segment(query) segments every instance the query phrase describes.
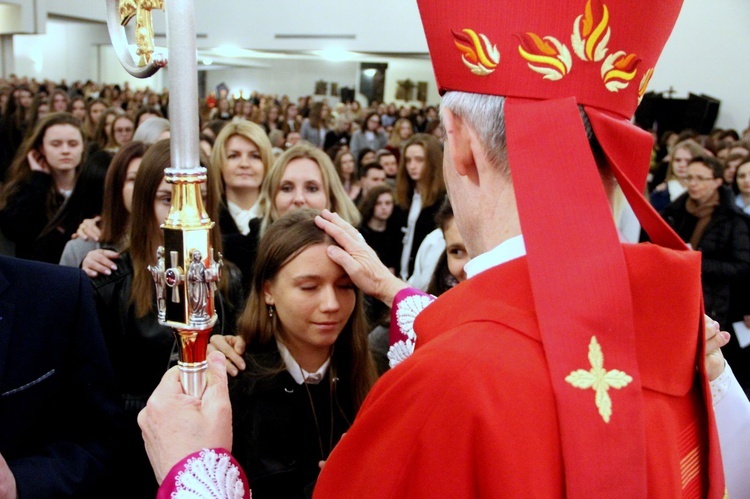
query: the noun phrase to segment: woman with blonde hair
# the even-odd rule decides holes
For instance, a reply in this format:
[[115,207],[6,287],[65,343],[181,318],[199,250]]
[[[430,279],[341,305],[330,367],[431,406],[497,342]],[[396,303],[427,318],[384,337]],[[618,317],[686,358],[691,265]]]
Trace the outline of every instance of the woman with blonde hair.
[[249,290],[260,239],[273,222],[285,214],[300,208],[329,209],[338,213],[344,219],[356,225],[360,219],[359,212],[346,193],[330,159],[323,151],[309,144],[302,143],[285,151],[269,170],[263,182],[258,203],[259,217],[249,221],[249,233],[245,236],[238,234],[231,234],[224,237],[225,255],[241,269],[244,288]]
[[271,142],[261,126],[246,120],[237,120],[226,124],[218,135],[213,146],[210,167],[220,182],[222,194],[218,221],[222,233],[225,250],[224,256],[238,266],[242,272],[244,285],[248,286],[259,237],[256,229],[251,230],[250,224],[251,220],[260,216],[258,199],[264,178],[273,161]]
[[652,205],[657,211],[661,211],[687,191],[686,177],[687,175],[687,167],[693,158],[706,154],[706,150],[695,141],[689,139],[678,143],[671,150],[668,170],[665,182],[655,187],[650,196],[650,201]]
[[386,148],[399,153],[404,142],[408,140],[415,133],[413,124],[408,118],[399,118],[394,124]]
[[249,231],[248,223],[253,218],[260,216],[258,201],[263,180],[272,163],[272,147],[267,135],[261,126],[246,120],[239,120],[228,123],[217,136],[212,149],[211,166],[221,179],[222,198],[221,229],[224,234],[239,233],[246,235]]
[[261,236],[271,223],[286,213],[298,208],[307,207],[320,210],[325,209],[338,213],[343,219],[356,226],[361,220],[360,213],[347,194],[329,157],[321,150],[308,144],[298,144],[282,154],[270,170],[264,183],[259,201],[260,210],[263,214],[260,224]]

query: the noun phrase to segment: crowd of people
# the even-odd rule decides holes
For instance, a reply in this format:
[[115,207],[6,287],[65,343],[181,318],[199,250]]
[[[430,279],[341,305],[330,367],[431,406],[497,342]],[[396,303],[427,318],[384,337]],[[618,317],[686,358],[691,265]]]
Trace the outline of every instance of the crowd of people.
[[[293,496],[314,486],[319,461],[325,459],[350,424],[377,375],[367,338],[370,330],[389,321],[388,310],[355,292],[352,283],[324,256],[308,261],[325,240],[306,209],[335,211],[348,222],[361,227],[395,274],[412,266],[421,240],[437,226],[433,216],[446,198],[441,174],[442,150],[434,110],[377,106],[363,110],[356,102],[331,108],[326,102],[259,96],[235,100],[228,110],[225,96],[202,100],[201,163],[208,170],[208,181],[203,186],[204,204],[210,217],[218,222],[212,246],[224,256],[224,272],[218,295],[219,322],[213,331],[234,345],[246,340],[248,370],[237,376],[238,435],[245,435],[238,452],[258,476],[256,496],[278,497],[280,489]],[[36,81],[13,77],[0,83],[3,182],[0,194],[0,229],[10,256],[83,269],[90,278],[99,321],[114,374],[114,386],[123,411],[120,448],[112,470],[123,470],[123,493],[139,498],[157,491],[140,438],[135,419],[164,372],[177,361],[177,350],[170,329],[160,324],[148,267],[163,237],[159,228],[171,204],[171,188],[162,177],[169,163],[168,95],[110,85]],[[270,304],[265,286],[294,269],[298,259],[303,267],[323,268],[336,296],[300,312],[288,301],[284,286]],[[330,308],[341,316],[341,324],[323,324],[334,333],[335,354],[328,363],[328,345],[311,350],[302,325],[314,315],[330,316]],[[300,398],[280,405],[272,399],[281,386],[292,392],[298,371],[321,374],[319,384],[306,380]],[[295,240],[290,225],[306,225],[308,233]],[[388,370],[387,337],[377,365]],[[260,263],[281,251],[268,274]],[[345,302],[355,295],[354,309],[328,303]],[[137,373],[131,368],[133,358],[140,358]],[[269,238],[283,247],[267,249]],[[32,485],[18,484],[20,490],[34,490]],[[303,220],[285,217],[295,211]]]
[[664,133],[655,148],[651,179],[650,201],[680,238],[692,248],[701,252],[702,260],[701,276],[706,313],[715,319],[732,333],[732,339],[723,351],[746,393],[750,393],[750,338],[746,332],[750,323],[750,211],[747,207],[750,186],[745,178],[750,172],[750,128],[739,135],[735,130],[716,130],[704,136],[693,130]]
[[[397,363],[389,333],[390,309],[379,301],[363,295],[342,268],[327,257],[326,246],[336,242],[316,226],[315,215],[327,209],[359,230],[389,272],[436,296],[466,280],[467,251],[456,224],[443,177],[444,131],[434,107],[415,108],[375,102],[364,108],[356,101],[332,106],[326,101],[255,94],[238,99],[214,92],[201,101],[201,164],[209,171],[203,194],[206,211],[217,222],[212,246],[223,254],[225,270],[218,294],[220,316],[211,347],[227,354],[234,422],[234,454],[250,478],[255,498],[311,495],[322,463],[349,427],[378,376]],[[172,190],[162,176],[169,163],[169,93],[88,82],[41,82],[13,76],[0,82],[0,229],[13,256],[83,269],[90,278],[105,344],[114,373],[114,386],[123,410],[120,448],[110,473],[122,476],[123,492],[137,498],[156,493],[156,485],[135,420],[164,373],[176,361],[177,347],[169,329],[159,324],[149,267],[163,238],[159,227],[170,207]],[[703,254],[702,283],[706,312],[732,334],[724,354],[746,393],[750,388],[750,318],[750,131],[717,130],[705,136],[689,130],[665,133],[655,147],[647,197],[684,241]],[[84,491],[96,491],[94,480],[75,483]]]

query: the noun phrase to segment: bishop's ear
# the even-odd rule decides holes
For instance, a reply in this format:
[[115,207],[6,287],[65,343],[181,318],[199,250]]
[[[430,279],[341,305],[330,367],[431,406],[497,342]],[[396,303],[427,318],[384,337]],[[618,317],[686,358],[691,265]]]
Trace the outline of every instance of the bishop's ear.
[[446,135],[446,147],[445,153],[449,155],[451,166],[460,176],[473,176],[476,171],[476,167],[472,144],[474,137],[469,126],[461,117],[456,115],[449,109],[445,108],[441,110],[441,114]]

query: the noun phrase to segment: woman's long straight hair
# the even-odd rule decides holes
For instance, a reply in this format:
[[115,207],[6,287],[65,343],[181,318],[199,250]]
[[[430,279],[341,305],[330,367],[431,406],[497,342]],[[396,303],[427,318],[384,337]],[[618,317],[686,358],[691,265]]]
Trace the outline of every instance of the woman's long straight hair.
[[[429,207],[443,199],[445,192],[442,170],[443,154],[439,140],[435,136],[421,133],[412,136],[403,145],[396,181],[396,201],[400,208],[407,211],[410,207],[417,184],[419,184],[423,208]],[[425,156],[425,165],[419,181],[415,182],[410,178],[406,169],[406,150],[413,145],[418,145],[423,148]]]
[[[279,334],[278,316],[269,317],[263,291],[264,283],[272,281],[283,267],[310,246],[317,244],[336,244],[323,230],[315,225],[314,220],[319,211],[303,208],[284,215],[270,226],[260,241],[253,277],[251,292],[244,310],[238,322],[238,333],[247,341],[248,350],[274,342]],[[363,308],[363,297],[361,291],[356,290],[355,307],[348,321],[334,344],[332,366],[339,378],[348,381],[352,391],[351,396],[355,410],[358,410],[377,377],[375,367],[369,352],[367,337],[368,330]]]
[[[155,263],[157,247],[163,244],[163,236],[160,226],[163,221],[157,220],[154,211],[154,202],[157,191],[164,177],[164,170],[170,167],[170,141],[165,139],[150,146],[144,155],[135,180],[132,204],[130,235],[130,252],[133,268],[133,277],[130,301],[135,304],[137,317],[142,317],[154,310],[155,298],[153,281],[147,266]],[[205,204],[206,211],[212,220],[218,220],[219,183],[209,170],[207,184],[208,189]],[[216,226],[211,232],[212,245],[217,255],[221,250],[221,234]],[[201,154],[201,165],[205,167],[209,163],[205,155]],[[219,281],[220,289],[226,289],[227,279]]]
[[[43,144],[44,137],[48,129],[56,125],[71,125],[81,132],[81,140],[83,144],[83,138],[80,121],[68,113],[63,113],[52,113],[47,115],[36,125],[31,134],[22,144],[17,153],[13,162],[10,167],[6,176],[6,182],[0,194],[0,210],[6,207],[9,199],[13,197],[21,188],[21,186],[29,182],[32,176],[32,170],[27,156],[31,150],[40,150]],[[53,184],[47,194],[45,206],[49,219],[53,216],[59,207],[57,203],[57,189]],[[85,160],[85,147],[79,164],[76,168],[77,173]]]

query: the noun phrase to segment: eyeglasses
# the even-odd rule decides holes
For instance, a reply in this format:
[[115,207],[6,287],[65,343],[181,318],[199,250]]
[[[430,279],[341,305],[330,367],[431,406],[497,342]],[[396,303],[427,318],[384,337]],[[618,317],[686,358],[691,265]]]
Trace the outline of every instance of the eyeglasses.
[[711,177],[691,176],[686,176],[685,179],[686,183],[697,182],[704,182],[712,180],[714,180],[715,179]]

